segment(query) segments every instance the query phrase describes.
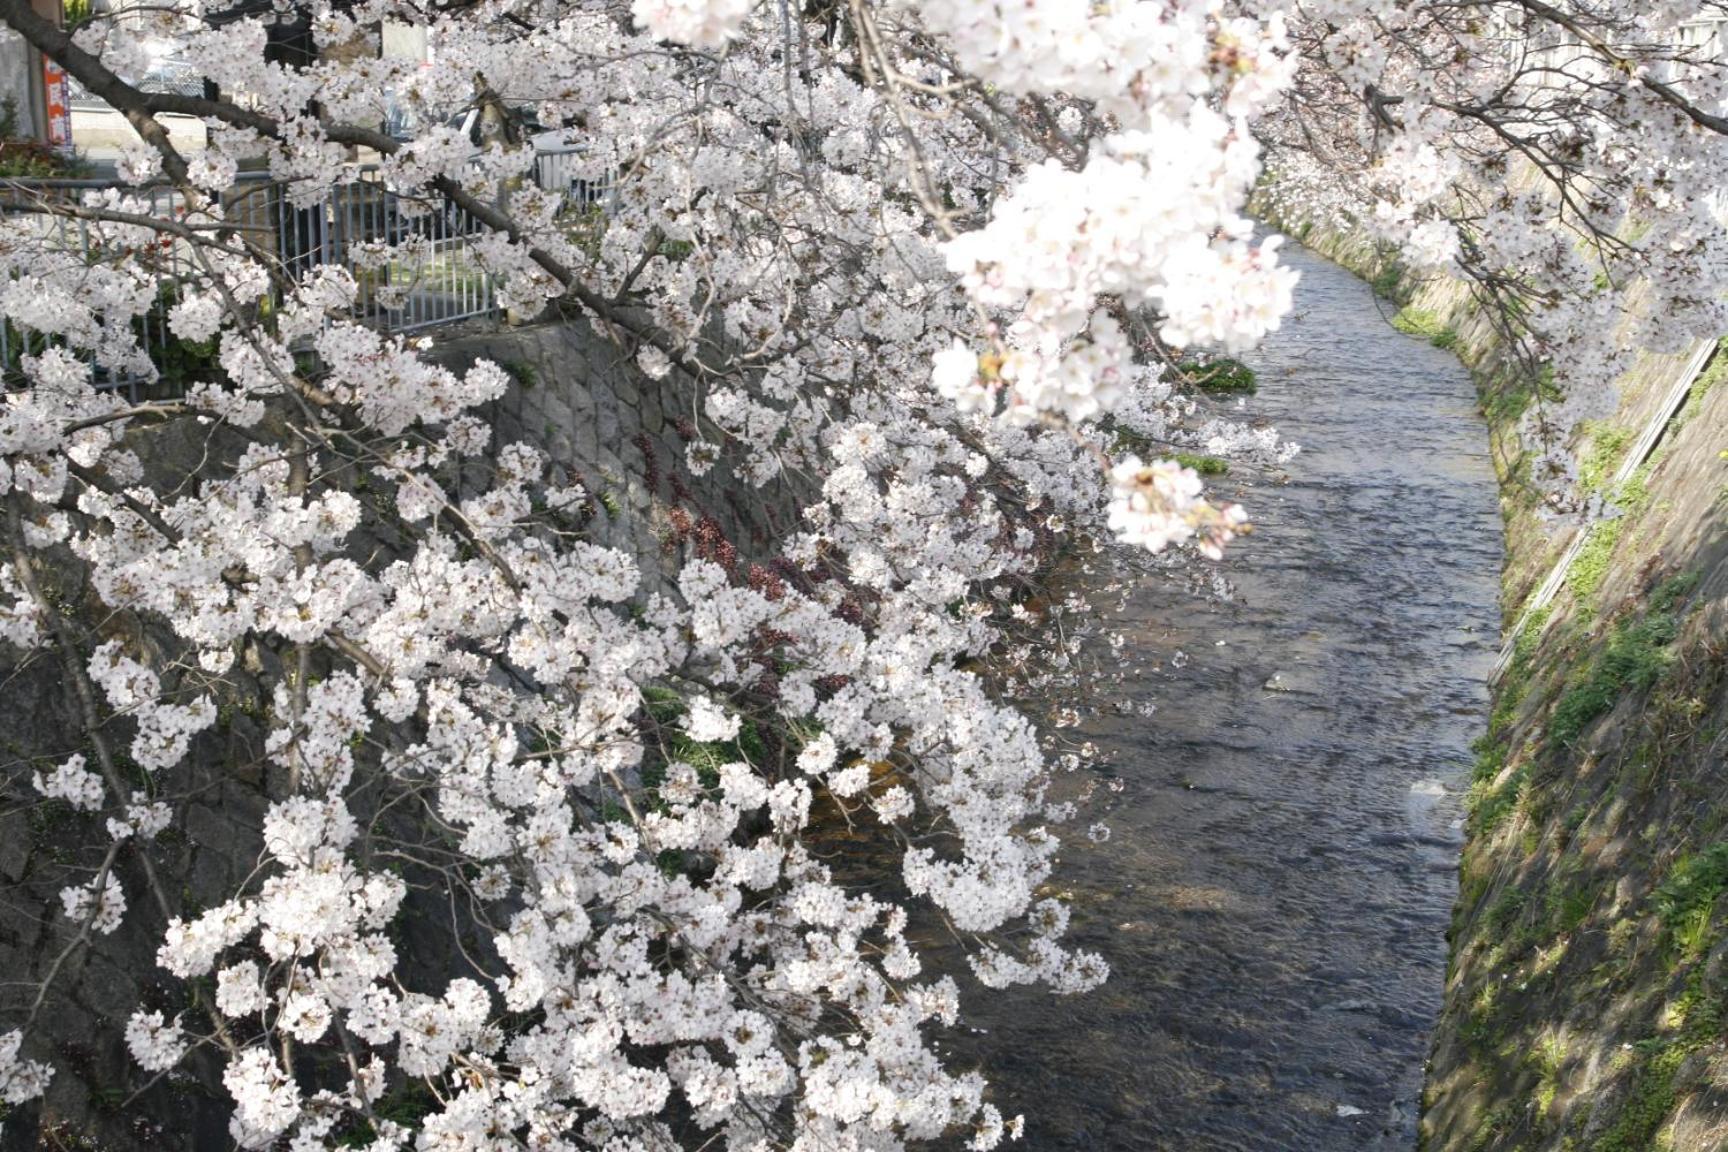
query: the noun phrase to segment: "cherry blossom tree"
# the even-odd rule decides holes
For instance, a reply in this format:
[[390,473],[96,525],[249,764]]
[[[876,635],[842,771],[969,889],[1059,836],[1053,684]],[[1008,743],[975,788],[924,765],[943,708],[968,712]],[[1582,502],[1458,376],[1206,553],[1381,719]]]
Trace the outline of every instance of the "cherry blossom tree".
[[[10,272],[0,310],[29,343],[0,431],[7,505],[6,640],[54,652],[84,719],[83,752],[33,774],[39,796],[104,816],[111,842],[63,896],[70,952],[136,916],[158,923],[160,969],[188,990],[177,1012],[139,1006],[124,1035],[141,1072],[160,1077],[194,1056],[220,1060],[239,1145],[475,1147],[898,1147],[955,1133],[982,1149],[1013,1133],[977,1072],[946,1067],[932,1038],[959,1015],[959,973],[933,969],[914,929],[960,944],[976,982],[1083,991],[1105,978],[1103,961],[1063,945],[1067,910],[1042,893],[1073,806],[1053,798],[1045,743],[976,662],[1051,651],[1019,599],[1065,534],[1094,532],[1217,554],[1243,515],[1207,502],[1191,471],[1111,452],[1181,442],[1276,455],[1275,440],[1222,420],[1197,423],[1148,349],[1247,346],[1287,308],[1291,280],[1240,213],[1257,171],[1247,124],[1291,70],[1280,21],[1148,5],[1014,17],[972,5],[793,10],[734,3],[418,7],[378,3],[284,9],[307,23],[317,57],[280,63],[268,19],[190,4],[153,6],[65,31],[10,3],[0,15],[138,131],[115,186],[74,199],[16,190],[0,242]],[[466,241],[514,309],[557,304],[660,377],[677,374],[705,425],[690,470],[726,454],[751,482],[809,476],[812,501],[773,568],[745,565],[727,540],[698,540],[667,595],[645,593],[630,557],[584,538],[579,487],[557,481],[536,446],[494,443],[477,412],[509,385],[497,364],[455,374],[353,317],[362,286],[351,268],[293,267],[233,209],[239,171],[263,165],[293,205],[316,204],[365,162],[409,213],[457,210],[479,224]],[[270,727],[263,755],[280,791],[263,818],[259,869],[229,900],[190,915],[153,870],[151,840],[173,821],[190,749],[248,691]],[[471,136],[451,123],[466,108],[506,125],[526,104],[582,147],[580,177],[610,191],[604,213],[582,212],[531,182],[520,130]],[[133,404],[100,381],[155,370],[141,322],[162,307],[174,338],[213,345],[215,364],[178,397]],[[399,955],[388,929],[414,891],[445,895],[461,963],[426,973]],[[54,1070],[34,1054],[52,975],[0,1053],[7,1101],[38,1095]],[[104,639],[56,594],[57,571],[82,565],[103,611],[140,622],[161,644]],[[866,826],[899,862],[861,886],[837,874],[826,845],[836,822]],[[209,83],[198,98],[136,87],[146,41],[165,42]],[[207,463],[189,478],[147,464],[150,439],[183,422],[201,428]],[[376,57],[385,22],[423,29],[433,66]],[[436,1103],[412,1126],[379,1103],[412,1081]],[[170,114],[202,118],[210,147],[182,154],[162,126]],[[391,97],[427,126],[403,142],[378,130]],[[182,271],[164,303],[150,261],[166,251]],[[120,854],[138,860],[144,891],[120,883]],[[412,235],[374,241],[381,264]],[[478,489],[462,461],[491,462]]]
[[1459,277],[1525,376],[1546,381],[1528,415],[1527,440],[1540,448],[1537,478],[1564,502],[1577,471],[1566,446],[1579,421],[1613,413],[1616,380],[1640,350],[1675,353],[1728,331],[1728,245],[1717,201],[1727,173],[1728,56],[1720,37],[1728,12],[1721,3],[1548,3],[1543,0],[1386,4],[1297,1],[1290,19],[1301,65],[1278,112],[1257,124],[1272,173],[1264,194],[1288,223],[1340,223],[1392,245],[1410,271]]
[[[0,230],[0,315],[26,342],[0,415],[0,486],[6,513],[0,632],[13,648],[58,661],[83,725],[78,753],[27,773],[35,796],[102,816],[108,838],[63,894],[66,938],[28,1014],[0,1036],[0,1097],[19,1105],[51,1082],[43,1006],[64,957],[134,918],[148,919],[183,1008],[138,1007],[124,1038],[144,1074],[217,1059],[241,1147],[894,1149],[953,1135],[983,1149],[1017,1133],[976,1073],[944,1062],[933,1037],[960,1017],[961,982],[1089,990],[1107,966],[1064,943],[1068,910],[1045,892],[1071,806],[1051,786],[1083,753],[1052,753],[1009,689],[1049,686],[1073,653],[1021,600],[1066,540],[1215,555],[1245,526],[1169,449],[1284,458],[1276,438],[1185,399],[1176,361],[1251,347],[1287,312],[1295,279],[1244,213],[1270,144],[1286,179],[1343,169],[1320,195],[1368,203],[1395,178],[1391,235],[1475,269],[1520,268],[1550,230],[1582,219],[1539,196],[1473,201],[1448,164],[1491,179],[1500,153],[1471,151],[1523,98],[1467,83],[1421,88],[1420,48],[1451,34],[1470,77],[1498,75],[1498,49],[1467,15],[1664,32],[1676,18],[1504,4],[1120,2],[902,4],[701,0],[297,3],[259,9],[174,0],[60,29],[21,0],[0,0],[0,17],[134,127],[116,185],[73,198],[14,188]],[[752,484],[799,477],[811,498],[774,562],[751,565],[712,532],[685,547],[673,594],[646,592],[631,557],[589,540],[578,511],[588,498],[529,443],[495,443],[478,412],[510,384],[498,364],[455,373],[355,317],[367,273],[424,240],[413,229],[369,241],[354,267],[297,265],[235,210],[238,174],[262,167],[294,208],[318,205],[365,166],[408,215],[474,221],[466,242],[509,307],[590,325],[650,376],[679,380],[703,426],[684,463],[698,475],[723,456]],[[155,871],[151,841],[176,819],[190,750],[237,700],[262,711],[273,793],[257,870],[229,899],[192,915]],[[214,354],[182,395],[136,403],[103,382],[159,370],[141,335],[151,318]],[[531,181],[522,107],[581,147],[577,178],[608,193],[597,211]],[[426,892],[444,902],[454,964],[429,972],[398,953],[390,925]],[[1673,130],[1648,150],[1691,148],[1714,100],[1690,73],[1638,91]],[[168,46],[208,83],[199,97],[139,87],[147,46]],[[842,824],[890,846],[894,869],[860,883],[829,848]],[[155,465],[149,444],[175,427],[198,430],[204,463],[190,476]],[[102,612],[156,638],[146,646],[97,627],[58,592],[75,569]],[[1620,196],[1619,160],[1588,148],[1568,193]],[[389,25],[423,32],[431,64],[377,55]],[[1614,85],[1584,70],[1577,117],[1607,116]],[[199,118],[210,146],[183,153],[164,126],[169,115]],[[380,1103],[411,1083],[432,1102],[412,1124]],[[293,23],[316,50],[287,59],[272,40]],[[1584,52],[1616,76],[1624,34]],[[962,950],[967,973],[937,969],[931,939]],[[406,140],[380,130],[392,104],[415,112]],[[1590,206],[1599,248],[1624,208]],[[1703,228],[1659,222],[1670,248]],[[179,271],[166,299],[157,272],[166,253]]]

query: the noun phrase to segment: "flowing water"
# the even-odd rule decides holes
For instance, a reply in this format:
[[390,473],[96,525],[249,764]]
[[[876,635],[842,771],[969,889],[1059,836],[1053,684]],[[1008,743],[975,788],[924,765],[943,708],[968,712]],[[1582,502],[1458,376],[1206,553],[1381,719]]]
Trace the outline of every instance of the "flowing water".
[[1231,547],[1224,565],[1237,593],[1230,603],[1202,603],[1175,588],[1145,587],[1127,604],[1126,630],[1157,669],[1102,688],[1107,712],[1155,704],[1152,716],[1118,715],[1086,722],[1080,731],[1111,752],[1125,791],[1111,798],[1111,839],[1095,846],[1073,831],[1056,879],[1075,897],[1073,940],[1108,957],[1114,974],[1098,993],[1063,999],[1018,993],[972,1017],[985,1031],[967,1046],[991,1075],[1006,1112],[1024,1111],[1028,1148],[1192,1151],[1413,1149],[1422,1068],[1441,996],[1471,740],[1482,731],[1497,631],[1501,531],[1487,441],[1467,373],[1451,355],[1390,328],[1369,288],[1342,270],[1298,248],[1287,259],[1302,272],[1294,317],[1250,359],[1262,386],[1247,408],[1303,447],[1282,485],[1260,476],[1239,483],[1258,530]]

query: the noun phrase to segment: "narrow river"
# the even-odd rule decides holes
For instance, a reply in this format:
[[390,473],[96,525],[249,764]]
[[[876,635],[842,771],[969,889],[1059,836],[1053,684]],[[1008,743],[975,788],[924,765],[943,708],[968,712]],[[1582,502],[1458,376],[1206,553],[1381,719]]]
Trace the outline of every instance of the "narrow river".
[[1231,476],[1258,529],[1226,556],[1234,601],[1204,605],[1175,588],[1145,587],[1129,604],[1125,624],[1158,669],[1106,688],[1106,715],[1154,703],[1154,713],[1090,720],[1081,730],[1111,752],[1126,790],[1112,799],[1110,841],[1094,846],[1072,832],[1057,881],[1075,896],[1075,940],[1107,956],[1114,975],[1099,993],[1066,999],[1017,995],[987,1011],[975,1048],[1008,1111],[1024,1111],[1031,1149],[1329,1152],[1413,1148],[1422,1070],[1442,990],[1470,741],[1482,731],[1496,635],[1501,532],[1487,442],[1467,373],[1451,355],[1390,328],[1368,286],[1296,247],[1287,258],[1301,273],[1294,317],[1251,359],[1262,385],[1248,408],[1304,447],[1282,483]]

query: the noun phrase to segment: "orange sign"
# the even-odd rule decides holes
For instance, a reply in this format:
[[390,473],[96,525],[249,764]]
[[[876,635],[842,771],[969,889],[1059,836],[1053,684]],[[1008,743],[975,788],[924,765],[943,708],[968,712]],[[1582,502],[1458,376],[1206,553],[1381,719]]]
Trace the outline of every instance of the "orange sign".
[[46,104],[46,140],[49,145],[65,152],[70,152],[73,146],[68,76],[53,60],[44,57],[43,61]]

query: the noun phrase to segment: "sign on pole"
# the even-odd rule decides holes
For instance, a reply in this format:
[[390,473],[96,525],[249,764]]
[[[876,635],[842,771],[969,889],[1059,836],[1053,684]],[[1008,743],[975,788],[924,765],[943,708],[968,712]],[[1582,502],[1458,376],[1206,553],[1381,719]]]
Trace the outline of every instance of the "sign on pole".
[[52,60],[44,56],[43,60],[46,113],[46,142],[52,147],[69,154],[73,149],[72,126],[69,98],[69,87],[67,74]]

